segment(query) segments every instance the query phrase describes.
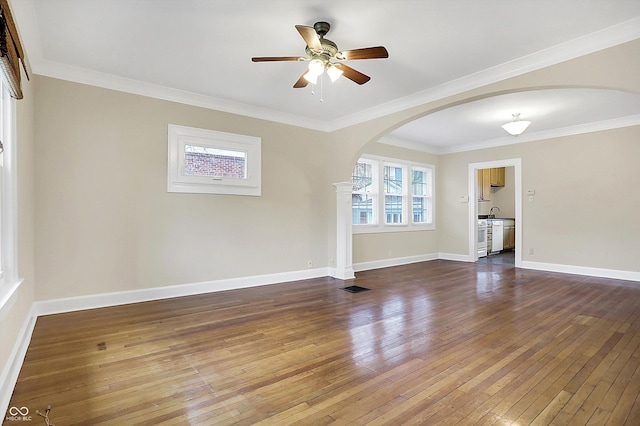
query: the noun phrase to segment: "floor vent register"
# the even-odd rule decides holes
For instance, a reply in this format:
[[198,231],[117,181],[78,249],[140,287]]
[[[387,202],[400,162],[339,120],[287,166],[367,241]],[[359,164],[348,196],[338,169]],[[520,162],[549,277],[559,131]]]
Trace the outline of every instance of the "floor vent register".
[[350,286],[342,288],[341,289],[346,291],[350,293],[358,293],[371,290],[369,288],[359,287],[361,286],[352,285],[354,286]]

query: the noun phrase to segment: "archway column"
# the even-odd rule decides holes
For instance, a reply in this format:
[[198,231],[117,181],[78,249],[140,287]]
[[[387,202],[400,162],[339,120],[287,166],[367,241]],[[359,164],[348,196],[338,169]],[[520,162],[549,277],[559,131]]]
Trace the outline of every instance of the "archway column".
[[336,208],[337,212],[336,221],[336,267],[334,277],[343,280],[353,279],[355,276],[352,264],[352,228],[351,209],[352,199],[352,182],[341,182],[332,184],[336,187],[336,195],[337,199]]

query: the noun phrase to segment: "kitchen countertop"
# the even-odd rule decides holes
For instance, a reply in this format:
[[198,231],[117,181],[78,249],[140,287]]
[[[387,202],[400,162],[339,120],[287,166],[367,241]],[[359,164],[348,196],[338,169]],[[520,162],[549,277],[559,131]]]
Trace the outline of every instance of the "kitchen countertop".
[[511,220],[515,221],[515,218],[502,217],[490,218],[489,219],[487,215],[478,215],[478,219],[486,219],[490,221],[503,220]]

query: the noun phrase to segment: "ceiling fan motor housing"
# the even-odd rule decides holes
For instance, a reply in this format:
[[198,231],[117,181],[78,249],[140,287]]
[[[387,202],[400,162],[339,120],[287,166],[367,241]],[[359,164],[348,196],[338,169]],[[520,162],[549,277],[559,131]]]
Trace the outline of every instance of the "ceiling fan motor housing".
[[321,45],[321,52],[314,50],[307,46],[305,50],[308,55],[312,58],[316,58],[320,59],[324,61],[328,61],[336,56],[338,52],[338,46],[333,41],[323,38],[320,39]]
[[330,24],[328,23],[323,21],[319,21],[314,24],[314,28],[317,34],[321,37],[323,37],[329,32],[330,28]]
[[328,22],[320,21],[315,23],[313,27],[318,35],[321,46],[321,51],[315,50],[307,46],[305,50],[308,56],[312,59],[320,59],[326,64],[338,54],[338,46],[332,41],[323,37],[330,31],[330,25]]

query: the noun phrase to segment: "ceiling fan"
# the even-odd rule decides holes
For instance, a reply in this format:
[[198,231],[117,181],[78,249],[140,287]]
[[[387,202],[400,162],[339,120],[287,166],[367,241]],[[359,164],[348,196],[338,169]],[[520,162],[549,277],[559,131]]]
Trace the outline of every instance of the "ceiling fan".
[[342,75],[360,85],[369,81],[370,77],[348,66],[340,61],[382,58],[388,58],[388,53],[385,47],[381,46],[340,51],[334,42],[323,37],[330,31],[330,23],[321,21],[315,23],[313,27],[299,25],[295,26],[307,45],[305,49],[306,57],[293,56],[279,57],[253,57],[252,62],[299,61],[309,62],[308,68],[295,83],[293,88],[305,88],[309,83],[316,84],[319,76],[326,72],[332,81],[336,80]]

